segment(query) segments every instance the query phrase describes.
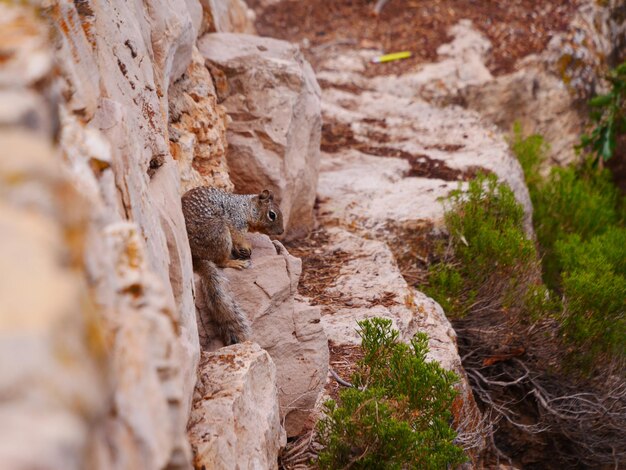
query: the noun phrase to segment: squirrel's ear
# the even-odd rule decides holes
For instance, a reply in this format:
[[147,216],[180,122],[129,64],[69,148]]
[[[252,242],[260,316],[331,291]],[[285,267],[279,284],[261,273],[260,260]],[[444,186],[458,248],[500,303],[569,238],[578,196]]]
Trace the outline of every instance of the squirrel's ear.
[[259,195],[259,199],[262,201],[266,201],[269,200],[269,201],[273,200],[273,193],[269,190],[265,189],[267,190],[263,190]]

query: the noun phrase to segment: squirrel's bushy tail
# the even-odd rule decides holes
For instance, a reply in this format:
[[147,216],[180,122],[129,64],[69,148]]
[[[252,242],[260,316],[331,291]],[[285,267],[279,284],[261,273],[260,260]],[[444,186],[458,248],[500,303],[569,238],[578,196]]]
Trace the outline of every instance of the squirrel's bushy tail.
[[250,334],[250,325],[248,320],[244,313],[231,296],[226,287],[226,280],[213,262],[205,260],[199,260],[194,263],[194,267],[199,273],[201,277],[201,287],[207,308],[220,336],[226,345],[238,343],[246,340]]

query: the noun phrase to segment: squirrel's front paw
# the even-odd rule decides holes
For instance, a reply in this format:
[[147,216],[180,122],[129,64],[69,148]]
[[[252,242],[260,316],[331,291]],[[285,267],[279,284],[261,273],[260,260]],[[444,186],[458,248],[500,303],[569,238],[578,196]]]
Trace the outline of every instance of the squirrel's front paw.
[[226,265],[226,267],[228,267],[241,270],[247,268],[251,266],[251,262],[249,260],[245,260],[233,259],[234,260],[229,260]]
[[233,248],[232,253],[233,256],[238,259],[248,259],[251,257],[251,253],[252,251],[251,247],[243,246],[238,246]]

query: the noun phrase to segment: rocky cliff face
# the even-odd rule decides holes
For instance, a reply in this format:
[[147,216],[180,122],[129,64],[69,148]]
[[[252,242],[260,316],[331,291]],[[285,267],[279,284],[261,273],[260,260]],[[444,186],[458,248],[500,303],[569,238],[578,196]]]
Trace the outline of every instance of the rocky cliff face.
[[[195,463],[215,468],[206,457],[239,439],[239,450],[219,465],[276,466],[278,449],[284,444],[284,425],[305,420],[309,412],[296,413],[299,407],[312,408],[326,373],[326,339],[319,325],[319,311],[293,302],[300,264],[284,250],[269,244],[275,266],[259,273],[270,301],[258,315],[272,315],[265,333],[255,322],[256,339],[278,360],[276,368],[271,357],[254,345],[226,349],[244,368],[229,376],[223,362],[203,358],[196,388],[200,352],[192,267],[180,201],[183,192],[202,183],[233,190],[226,159],[226,126],[229,121],[196,42],[204,31],[252,31],[249,13],[242,2],[165,1],[138,3],[54,2],[43,10],[1,4],[0,75],[2,141],[8,152],[2,160],[2,273],[2,307],[0,347],[3,351],[0,412],[3,416],[1,458],[11,468],[188,468],[194,462],[187,427],[193,400],[204,420],[192,420],[190,431],[194,450],[205,457]],[[300,75],[314,98],[309,134],[314,135],[311,154],[290,152],[291,163],[279,165],[287,172],[298,158],[312,158],[312,168],[299,167],[289,185],[306,176],[310,190],[296,202],[285,201],[310,226],[319,151],[319,94],[312,71],[294,57],[291,74]],[[208,445],[205,436],[216,423],[210,415],[217,407],[236,427]],[[206,401],[208,390],[227,390],[231,383],[234,403]],[[268,432],[239,435],[248,409],[251,421]],[[273,317],[283,315],[284,335]],[[275,274],[285,279],[283,284],[271,281]],[[286,133],[305,127],[286,126]],[[278,393],[277,373],[283,382]],[[265,458],[254,458],[262,449]]]
[[86,461],[94,422],[106,415],[106,403],[110,398],[106,382],[109,366],[105,349],[106,338],[99,326],[98,308],[89,294],[81,262],[87,249],[89,209],[87,201],[60,166],[60,153],[51,142],[58,125],[54,105],[54,91],[48,78],[53,63],[47,40],[47,28],[31,11],[12,8],[3,3],[0,7],[0,54],[4,59],[0,67],[0,144],[2,148],[0,162],[0,349],[0,459],[4,468],[80,468]]
[[[31,291],[44,305],[55,299],[72,307],[62,319],[47,317],[40,328],[23,330],[21,336],[33,342],[38,335],[48,335],[53,349],[48,356],[35,344],[16,360],[18,370],[22,361],[46,369],[45,363],[35,362],[57,356],[60,370],[43,381],[41,391],[54,389],[54,381],[62,381],[82,394],[97,389],[86,403],[55,399],[48,407],[66,415],[66,421],[59,424],[73,451],[60,452],[52,459],[29,452],[16,467],[41,466],[52,468],[81,468],[88,464],[96,468],[155,468],[185,466],[191,455],[185,431],[199,353],[193,303],[191,266],[179,203],[179,183],[175,160],[171,159],[167,131],[167,89],[187,68],[197,27],[184,1],[179,5],[109,5],[57,2],[44,14],[58,30],[48,31],[33,10],[4,7],[10,20],[7,31],[18,31],[37,44],[36,50],[25,50],[12,34],[1,46],[9,48],[11,60],[27,66],[16,71],[35,70],[38,75],[27,79],[33,88],[19,91],[20,95],[36,94],[39,101],[57,95],[60,111],[51,106],[42,128],[48,128],[47,134],[38,138],[52,147],[54,125],[60,124],[57,149],[40,153],[52,165],[59,165],[63,156],[65,170],[55,170],[77,194],[58,201],[57,231],[63,229],[63,214],[82,213],[77,226],[64,228],[69,236],[82,235],[76,267],[75,295],[65,289],[39,290],[25,277],[19,290],[8,292],[16,303]],[[7,189],[46,200],[37,185],[9,179]],[[71,337],[75,350],[63,351],[67,326],[86,321],[89,313],[90,323]],[[81,349],[90,351],[99,346],[101,365],[79,366],[91,356],[78,354]],[[70,375],[85,368],[95,377],[89,382],[73,382]],[[52,412],[44,407],[40,425],[54,434],[55,423],[45,417]],[[28,444],[18,440],[27,436],[13,435],[7,444],[16,449]],[[58,270],[70,270],[60,253]],[[46,167],[32,168],[34,174],[46,175]],[[46,235],[47,229],[34,227],[31,233]],[[84,423],[83,431],[68,426],[73,422]],[[32,274],[38,272],[37,266],[24,266]],[[15,84],[8,83],[9,92],[17,93]],[[20,313],[7,309],[7,319]]]

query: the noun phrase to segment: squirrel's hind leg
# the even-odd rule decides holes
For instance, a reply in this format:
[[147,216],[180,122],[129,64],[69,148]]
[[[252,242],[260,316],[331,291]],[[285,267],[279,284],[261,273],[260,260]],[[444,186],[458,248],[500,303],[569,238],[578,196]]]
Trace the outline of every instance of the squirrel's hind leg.
[[206,221],[199,227],[194,230],[193,237],[190,236],[191,251],[194,258],[211,261],[221,268],[229,267],[239,269],[247,267],[244,263],[232,263],[233,240],[227,224],[222,218],[214,218]]
[[232,252],[232,257],[239,259],[250,259],[252,251],[252,247],[246,238],[245,233],[232,230],[231,233],[232,245],[233,243]]

